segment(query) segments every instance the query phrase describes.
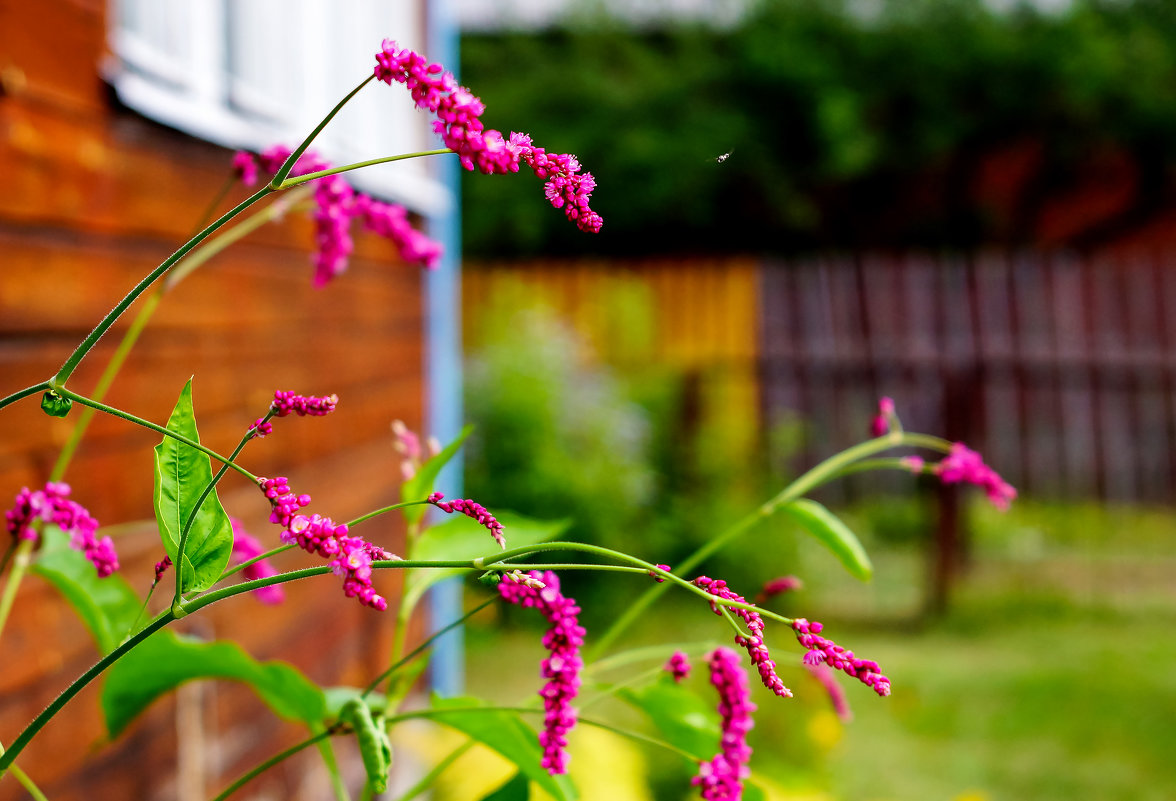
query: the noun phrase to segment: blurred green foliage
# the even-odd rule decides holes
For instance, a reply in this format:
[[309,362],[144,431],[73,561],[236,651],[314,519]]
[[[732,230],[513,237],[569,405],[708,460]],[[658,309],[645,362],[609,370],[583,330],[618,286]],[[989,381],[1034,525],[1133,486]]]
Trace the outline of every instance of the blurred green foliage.
[[[464,36],[462,48],[463,75],[487,105],[486,124],[507,131],[520,124],[547,150],[575,153],[600,183],[592,204],[606,219],[601,235],[585,237],[547,205],[533,176],[507,180],[467,173],[464,185],[466,249],[476,255],[678,252],[788,252],[822,246],[966,246],[1003,241],[1018,245],[1031,236],[1029,207],[1049,188],[1065,187],[1091,160],[1110,151],[1127,155],[1138,169],[1140,198],[1156,200],[1169,184],[1176,159],[1176,5],[1166,0],[1080,0],[1063,12],[1041,11],[1028,4],[1000,13],[981,0],[768,0],[734,30],[713,30],[694,25],[639,32],[604,23],[546,32]],[[1035,181],[1000,225],[973,192],[982,155],[1029,141],[1041,157]]]
[[[761,458],[729,437],[730,416],[721,413],[718,399],[692,396],[692,389],[707,382],[686,380],[678,373],[650,368],[628,371],[596,363],[586,345],[543,306],[503,307],[488,316],[494,325],[476,338],[483,342],[466,359],[466,412],[476,431],[467,446],[464,483],[469,494],[495,510],[516,510],[536,519],[568,519],[573,523],[565,537],[627,551],[655,563],[673,564],[768,497],[772,481]],[[748,571],[752,553],[786,555],[790,546],[779,537],[780,542],[753,544],[749,539],[705,565],[706,569],[733,579],[744,574],[747,590],[775,576]],[[569,573],[564,579],[570,593],[584,602],[589,615],[613,615],[620,601],[604,582]]]

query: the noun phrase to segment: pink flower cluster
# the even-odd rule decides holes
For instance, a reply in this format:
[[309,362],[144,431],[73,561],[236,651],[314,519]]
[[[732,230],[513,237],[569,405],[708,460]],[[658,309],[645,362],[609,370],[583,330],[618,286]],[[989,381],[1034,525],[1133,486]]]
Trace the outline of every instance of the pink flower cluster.
[[394,420],[391,425],[394,438],[393,447],[401,457],[401,475],[403,480],[407,481],[414,477],[417,471],[426,459],[437,455],[441,449],[439,441],[434,437],[428,437],[423,449],[419,436],[405,425],[402,420]]
[[580,650],[586,631],[578,622],[579,607],[573,598],[562,595],[558,578],[553,572],[531,571],[530,577],[543,583],[540,589],[506,579],[498,584],[499,593],[505,601],[527,608],[538,608],[550,625],[543,638],[543,645],[550,653],[541,663],[541,675],[549,680],[539,693],[544,702],[545,726],[538,739],[543,750],[542,766],[553,775],[566,773],[569,761],[567,735],[577,721],[576,711],[571,705],[581,686],[580,672],[583,666]]
[[894,401],[889,397],[883,396],[879,401],[879,410],[877,415],[871,421],[870,430],[872,437],[879,437],[889,433],[893,419],[895,418],[896,412]]
[[[380,201],[353,189],[340,174],[314,179],[315,210],[312,215],[315,227],[314,284],[321,287],[346,270],[353,245],[350,231],[353,219],[360,219],[365,228],[392,242],[402,260],[433,269],[443,252],[439,244],[411,227],[407,211],[401,206]],[[242,151],[234,156],[233,169],[247,186],[257,179],[258,165],[268,173],[274,174],[292,153],[291,149],[276,144],[256,156]],[[301,154],[290,174],[298,176],[329,169],[333,165],[312,151]]]
[[[646,572],[658,583],[663,583],[667,580],[651,570]],[[671,566],[664,564],[657,564],[656,567],[667,572],[672,572]]]
[[967,483],[979,486],[984,490],[990,502],[999,509],[1006,510],[1017,494],[1016,490],[999,476],[992,468],[985,464],[980,454],[960,442],[953,444],[948,455],[932,469],[944,484],[959,483]]
[[691,667],[688,656],[682,651],[676,650],[663,667],[666,672],[670,673],[675,682],[679,683],[688,677]]
[[36,540],[37,536],[32,524],[38,517],[45,523],[55,525],[70,536],[70,545],[81,552],[93,564],[100,578],[108,577],[119,568],[117,554],[109,536],[99,539],[96,534],[98,522],[86,509],[68,497],[71,491],[68,484],[61,482],[47,482],[43,490],[30,491],[26,486],[17,494],[13,508],[5,513],[7,529],[13,537],[26,540]]
[[[736,644],[744,648],[757,668],[763,685],[780,697],[792,697],[792,693],[783,683],[775,671],[776,663],[772,660],[768,649],[763,640],[764,623],[761,616],[755,611],[734,607],[725,607],[732,613],[743,619],[751,636],[746,637],[738,633],[735,638]],[[747,602],[744,598],[729,589],[725,581],[701,576],[692,583],[717,597],[738,602]],[[715,614],[722,615],[720,606],[712,602],[711,607]]]
[[387,608],[387,600],[377,594],[371,582],[373,561],[395,559],[394,555],[358,537],[350,536],[346,524],[335,524],[330,518],[317,515],[309,516],[298,514],[299,510],[310,503],[310,495],[295,495],[291,490],[285,477],[261,479],[259,485],[272,505],[271,521],[282,526],[281,540],[288,544],[295,544],[307,552],[328,559],[333,572],[343,578],[344,594],[348,597],[356,597],[366,606],[382,611]]
[[760,592],[756,598],[756,602],[760,603],[776,596],[790,592],[797,591],[803,588],[803,581],[798,577],[791,575],[787,575],[772,579],[765,583]]
[[880,696],[888,696],[891,690],[889,678],[880,673],[878,664],[874,661],[857,658],[854,654],[826,638],[819,636],[823,626],[818,622],[810,622],[803,618],[798,618],[792,623],[799,643],[808,650],[804,657],[804,664],[814,666],[823,663],[834,669],[839,670],[869,686]]
[[446,146],[458,154],[463,168],[489,174],[504,174],[518,172],[520,163],[526,163],[545,182],[545,194],[554,207],[562,209],[567,217],[583,231],[597,233],[603,225],[600,215],[590,209],[589,201],[596,182],[590,173],[581,173],[577,158],[567,154],[548,154],[544,149],[533,146],[531,138],[525,134],[512,133],[508,140],[497,130],[486,130],[480,118],[485,110],[484,104],[469,89],[458,84],[453,74],[408,48],[400,48],[394,40],[385,39],[376,57],[375,77],[385,83],[400,82],[408,88],[417,106],[436,115],[434,130],[440,135]]
[[[239,520],[235,518],[230,518],[234,539],[231,558],[234,565],[248,562],[266,551],[260,541],[248,534]],[[266,578],[279,574],[266,559],[261,559],[243,568],[242,573],[246,581]],[[273,605],[282,603],[285,598],[283,588],[279,585],[271,585],[253,590],[254,595],[262,604]]]
[[701,797],[706,801],[737,801],[742,798],[743,780],[749,773],[748,765],[752,751],[745,741],[754,724],[751,714],[757,708],[751,701],[746,675],[735,652],[725,648],[717,648],[710,656],[711,682],[719,694],[718,710],[721,716],[721,732],[720,751],[711,761],[700,763],[699,774],[692,779],[692,784],[701,787]]
[[334,394],[327,396],[303,396],[290,391],[276,391],[270,407],[274,416],[283,417],[293,414],[300,416],[323,416],[335,410],[338,401],[338,396]]
[[173,564],[170,556],[165,555],[163,559],[158,562],[154,565],[154,579],[153,586],[158,584],[164,574]]
[[[338,396],[334,394],[327,396],[303,396],[290,391],[276,391],[270,406],[269,417],[285,417],[291,414],[302,416],[324,416],[333,411],[338,403]],[[266,417],[258,419],[249,426],[248,433],[257,438],[263,438],[274,431],[272,424]]]
[[505,549],[506,544],[503,527],[488,510],[473,500],[465,499],[456,499],[452,501],[443,501],[444,495],[439,492],[435,492],[427,497],[427,502],[448,513],[459,512],[476,520],[490,532],[495,541],[501,548]]

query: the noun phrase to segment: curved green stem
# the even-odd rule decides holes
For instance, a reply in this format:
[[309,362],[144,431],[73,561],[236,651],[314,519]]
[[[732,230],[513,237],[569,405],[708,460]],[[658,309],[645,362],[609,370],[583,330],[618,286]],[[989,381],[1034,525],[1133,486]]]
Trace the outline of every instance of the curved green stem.
[[[247,443],[253,439],[253,434],[251,429],[242,438],[229,457],[229,462],[224,462],[198,497],[183,526],[177,546],[177,554],[175,562],[175,593],[173,597],[173,603],[178,603],[182,597],[184,571],[182,569],[187,541],[193,524],[202,505],[228,470],[229,465],[237,458]],[[263,422],[268,421],[274,412],[271,406],[266,415],[262,418]]]
[[320,178],[380,164],[421,157],[446,154],[456,154],[456,151],[446,148],[430,150],[373,159],[305,174],[283,180],[277,187],[281,189],[289,188]]
[[17,592],[30,563],[30,554],[35,543],[31,540],[22,540],[16,547],[11,571],[8,575],[0,600],[0,633],[4,630],[9,615],[14,604]]
[[489,599],[462,616],[434,632],[419,645],[370,682],[363,692],[361,697],[366,697],[384,680],[390,678],[401,668],[409,663],[418,655],[430,647],[440,637],[459,626],[479,612],[499,599],[495,596]]
[[225,570],[217,580],[217,583],[258,562],[272,557],[296,547],[296,544],[284,544],[261,554]]
[[653,564],[621,552],[599,546],[582,543],[556,541],[515,548],[492,557],[473,560],[474,566],[486,570],[510,570],[532,567],[528,564],[510,563],[503,564],[504,560],[539,552],[561,550],[584,552],[626,562],[638,566],[641,572],[650,573],[653,577],[665,579],[667,584],[672,583],[706,599],[715,606],[743,609],[756,612],[763,616],[791,625],[792,619],[774,613],[750,603],[716,597],[701,587]]
[[[799,498],[833,478],[842,470],[855,462],[896,447],[921,447],[948,453],[952,443],[939,437],[905,432],[900,429],[851,447],[826,459],[799,477],[770,500],[697,549],[694,553],[674,568],[681,573],[688,573],[731,541],[774,513],[782,506]],[[655,585],[641,595],[615,620],[588,652],[588,662],[600,656],[616,639],[619,635],[640,618],[649,606],[668,589],[665,585]]]
[[17,391],[0,400],[0,408],[3,408],[24,398],[44,391],[50,389],[53,384],[49,381],[44,381],[40,383]]
[[[545,710],[540,707],[486,706],[471,706],[436,709],[415,710],[386,718],[386,723],[390,724],[413,719],[429,719],[440,718],[455,712],[466,713],[487,713],[510,712],[524,714],[543,714]],[[674,752],[695,762],[695,757],[687,752],[667,742],[641,734],[618,728],[599,720],[578,716],[576,722],[605,730],[638,741],[658,746]]]
[[8,769],[18,754],[26,747],[29,742],[64,706],[67,702],[110,666],[144,640],[173,621],[175,617],[170,609],[163,612],[144,628],[102,658],[72,683],[27,726],[0,757],[0,775]]
[[223,791],[211,801],[223,801],[246,784],[269,769],[322,740],[340,732],[332,727],[327,729],[296,744],[263,762],[239,778]]
[[254,475],[244,468],[234,463],[231,458],[227,458],[199,443],[159,425],[123,411],[98,402],[60,386],[57,391],[63,396],[82,404],[107,413],[177,440],[204,453],[236,471],[254,483],[259,481],[258,477]]
[[297,161],[319,134],[340,110],[362,89],[375,78],[374,72],[362,81],[334,106],[305,139],[295,149],[274,175],[267,189],[274,190],[281,188]]
[[349,529],[350,528],[375,517],[396,510],[410,506],[426,504],[427,500],[419,501],[407,501],[394,504],[382,508],[365,514],[346,523]]
[[439,777],[446,770],[458,759],[479,743],[475,740],[469,738],[466,742],[456,748],[436,763],[430,771],[408,790],[396,800],[398,801],[411,801],[431,788]]
[[189,240],[131,289],[127,294],[98,324],[67,359],[50,383],[51,387],[61,392],[72,373],[97,342],[134,301],[151,285],[206,238],[243,211],[275,190],[268,184],[223,215]]

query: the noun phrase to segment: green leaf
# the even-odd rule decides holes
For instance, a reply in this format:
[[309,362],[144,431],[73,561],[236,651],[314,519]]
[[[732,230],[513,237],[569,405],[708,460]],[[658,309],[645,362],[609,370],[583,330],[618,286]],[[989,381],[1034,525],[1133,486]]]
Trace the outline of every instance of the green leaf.
[[31,570],[52,584],[73,607],[94,638],[99,650],[104,654],[111,652],[129,632],[139,613],[141,601],[127,582],[117,573],[105,578],[99,578],[93,564],[80,552],[69,546],[68,537],[56,526],[46,526],[42,537],[43,545]]
[[703,761],[712,758],[719,749],[720,735],[719,721],[712,705],[708,705],[697,695],[667,678],[645,688],[622,690],[617,696],[645,713],[667,742]]
[[818,502],[808,499],[799,499],[782,507],[785,512],[829,549],[853,576],[863,581],[871,580],[873,569],[869,557],[857,537],[839,518]]
[[323,692],[294,667],[281,661],[258,662],[234,643],[220,641],[208,643],[181,636],[169,631],[161,631],[148,638],[109,669],[102,693],[102,706],[109,735],[114,738],[139,714],[159,696],[190,680],[210,678],[230,679],[247,683],[270,708],[282,718],[314,724],[323,719],[326,707]]
[[526,776],[520,772],[515,774],[512,778],[495,790],[483,797],[482,801],[528,801],[530,794],[530,784]]
[[[163,546],[178,570],[182,569],[176,554],[184,524],[204,489],[212,482],[212,472],[209,458],[203,453],[166,435],[155,449],[155,509]],[[205,590],[219,579],[229,561],[233,542],[231,523],[214,489],[200,506],[186,542],[182,570],[182,593]],[[199,438],[193,411],[190,379],[181,393],[167,425],[168,429],[199,443]]]
[[483,706],[481,699],[469,697],[441,698],[434,696],[432,703],[434,711],[429,718],[457,730],[497,752],[515,764],[521,773],[559,801],[571,801],[576,797],[574,787],[566,782],[558,782],[541,765],[542,754],[536,732],[522,722],[517,713],[496,710],[471,708]]
[[[451,519],[423,531],[413,550],[413,559],[432,560],[470,560],[499,553],[500,550],[488,531],[476,521],[463,515],[456,515]],[[503,526],[510,548],[531,545],[555,539],[570,526],[570,520],[541,521],[506,512],[495,515]],[[412,569],[409,576],[411,601],[415,602],[429,586],[452,576],[463,575],[468,571],[456,568],[447,569]]]
[[[401,501],[422,500],[433,492],[435,482],[441,470],[456,454],[473,430],[473,425],[467,425],[462,430],[458,437],[437,454],[425,462],[411,479],[403,483],[401,491]],[[427,508],[424,504],[403,508],[403,512],[409,523],[417,523],[422,519]]]

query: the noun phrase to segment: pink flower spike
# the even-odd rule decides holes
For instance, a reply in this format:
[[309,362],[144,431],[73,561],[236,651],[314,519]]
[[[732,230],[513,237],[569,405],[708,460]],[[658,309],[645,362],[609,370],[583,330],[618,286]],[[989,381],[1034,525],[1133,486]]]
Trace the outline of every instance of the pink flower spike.
[[791,575],[787,575],[772,579],[765,583],[759,594],[755,597],[757,603],[768,600],[778,595],[803,589],[803,581],[798,577]]
[[981,487],[985,492],[990,502],[1000,510],[1005,511],[1016,497],[1017,493],[1015,489],[1001,478],[992,468],[985,464],[980,454],[960,442],[953,444],[948,455],[931,470],[939,475],[941,481],[946,484],[959,483],[968,483]]
[[443,501],[444,495],[438,492],[434,492],[427,498],[427,502],[448,513],[459,512],[475,520],[489,531],[500,548],[505,549],[506,543],[503,531],[503,526],[482,506],[473,500],[465,499],[456,499],[452,501]]
[[[646,572],[658,583],[664,583],[666,579],[660,576],[652,570]],[[668,565],[664,564],[659,564],[655,567],[667,572],[672,572],[672,568]]]
[[529,135],[513,132],[507,138],[498,130],[486,130],[480,118],[485,110],[484,104],[439,64],[431,64],[420,54],[400,46],[392,39],[385,39],[376,55],[375,77],[389,85],[394,82],[404,84],[418,107],[436,115],[433,127],[448,148],[457,154],[464,169],[490,174],[504,174],[518,172],[521,162],[527,164],[545,182],[545,193],[554,207],[563,210],[566,217],[585,232],[597,233],[603,225],[600,215],[590,209],[589,200],[596,183],[590,173],[581,173],[581,167],[576,157],[566,154],[548,154],[541,148],[535,147]]
[[583,666],[580,649],[584,641],[585,629],[579,625],[578,616],[581,610],[573,598],[562,595],[558,577],[552,572],[530,571],[531,578],[543,584],[541,589],[514,581],[502,581],[497,585],[500,595],[505,601],[527,608],[538,608],[551,626],[543,637],[543,644],[550,654],[541,664],[541,673],[548,681],[538,694],[543,698],[545,713],[544,731],[538,736],[543,752],[542,765],[552,775],[567,773],[568,768],[567,735],[576,723],[577,713],[571,705],[581,686],[580,672]]
[[701,797],[706,801],[736,801],[742,797],[743,780],[749,773],[748,765],[752,751],[746,741],[747,733],[755,726],[751,714],[757,708],[751,701],[746,675],[735,652],[725,648],[718,648],[710,656],[711,683],[719,693],[718,710],[721,716],[721,743],[719,752],[711,761],[699,763],[699,774],[692,779],[692,784],[701,788]]
[[839,670],[869,686],[880,696],[888,696],[891,691],[889,679],[881,673],[876,662],[855,657],[852,651],[846,650],[831,640],[820,636],[822,624],[798,618],[792,623],[798,642],[810,652],[805,654],[803,662],[807,666],[814,667],[822,663],[833,669]]
[[[258,540],[247,533],[239,519],[230,517],[234,539],[231,558],[233,565],[241,564],[261,555],[266,549]],[[270,577],[279,574],[266,559],[261,559],[242,569],[243,578],[248,581]],[[281,604],[285,599],[284,590],[279,584],[253,589],[253,596],[262,603],[269,605]]]
[[258,166],[255,158],[251,153],[244,151],[237,151],[234,155],[232,162],[232,170],[239,180],[247,187],[251,187],[257,182],[258,176]]
[[[763,640],[764,622],[758,612],[736,607],[725,607],[734,615],[743,619],[751,636],[746,637],[738,633],[735,638],[736,644],[745,649],[759,672],[762,684],[779,697],[792,697],[792,693],[782,682],[775,670],[776,664],[771,658],[769,651]],[[719,598],[741,602],[746,602],[744,598],[729,589],[725,581],[701,576],[692,583]],[[722,615],[722,610],[718,604],[712,602],[711,607],[715,614]]]
[[877,415],[872,419],[870,429],[872,437],[879,437],[889,433],[893,421],[895,417],[895,405],[893,400],[889,397],[883,396],[879,401],[879,410]]
[[662,668],[671,674],[675,682],[678,683],[687,678],[691,669],[689,658],[683,651],[676,650]]
[[275,417],[283,417],[293,414],[300,416],[324,416],[331,412],[335,409],[339,399],[337,395],[321,396],[303,396],[290,391],[276,391],[270,407]]
[[5,513],[6,527],[13,538],[36,541],[37,535],[32,523],[38,518],[47,524],[55,525],[64,533],[69,535],[70,546],[82,552],[94,566],[99,577],[104,579],[119,569],[117,554],[110,537],[97,538],[98,523],[83,506],[68,498],[71,488],[65,482],[47,482],[43,490],[31,491],[26,487],[17,494],[13,507]]
[[156,563],[154,567],[154,576],[155,576],[153,585],[158,584],[166,570],[172,566],[172,561],[170,557],[165,555],[163,559]]
[[328,559],[333,572],[343,578],[344,594],[348,597],[355,597],[364,605],[380,611],[387,609],[387,601],[377,594],[371,582],[372,561],[398,558],[359,537],[349,536],[347,524],[335,524],[330,518],[317,515],[307,516],[299,513],[311,500],[309,495],[294,495],[284,477],[270,479],[260,478],[259,485],[272,505],[271,521],[283,526],[280,538],[284,543],[297,545],[307,552]]

